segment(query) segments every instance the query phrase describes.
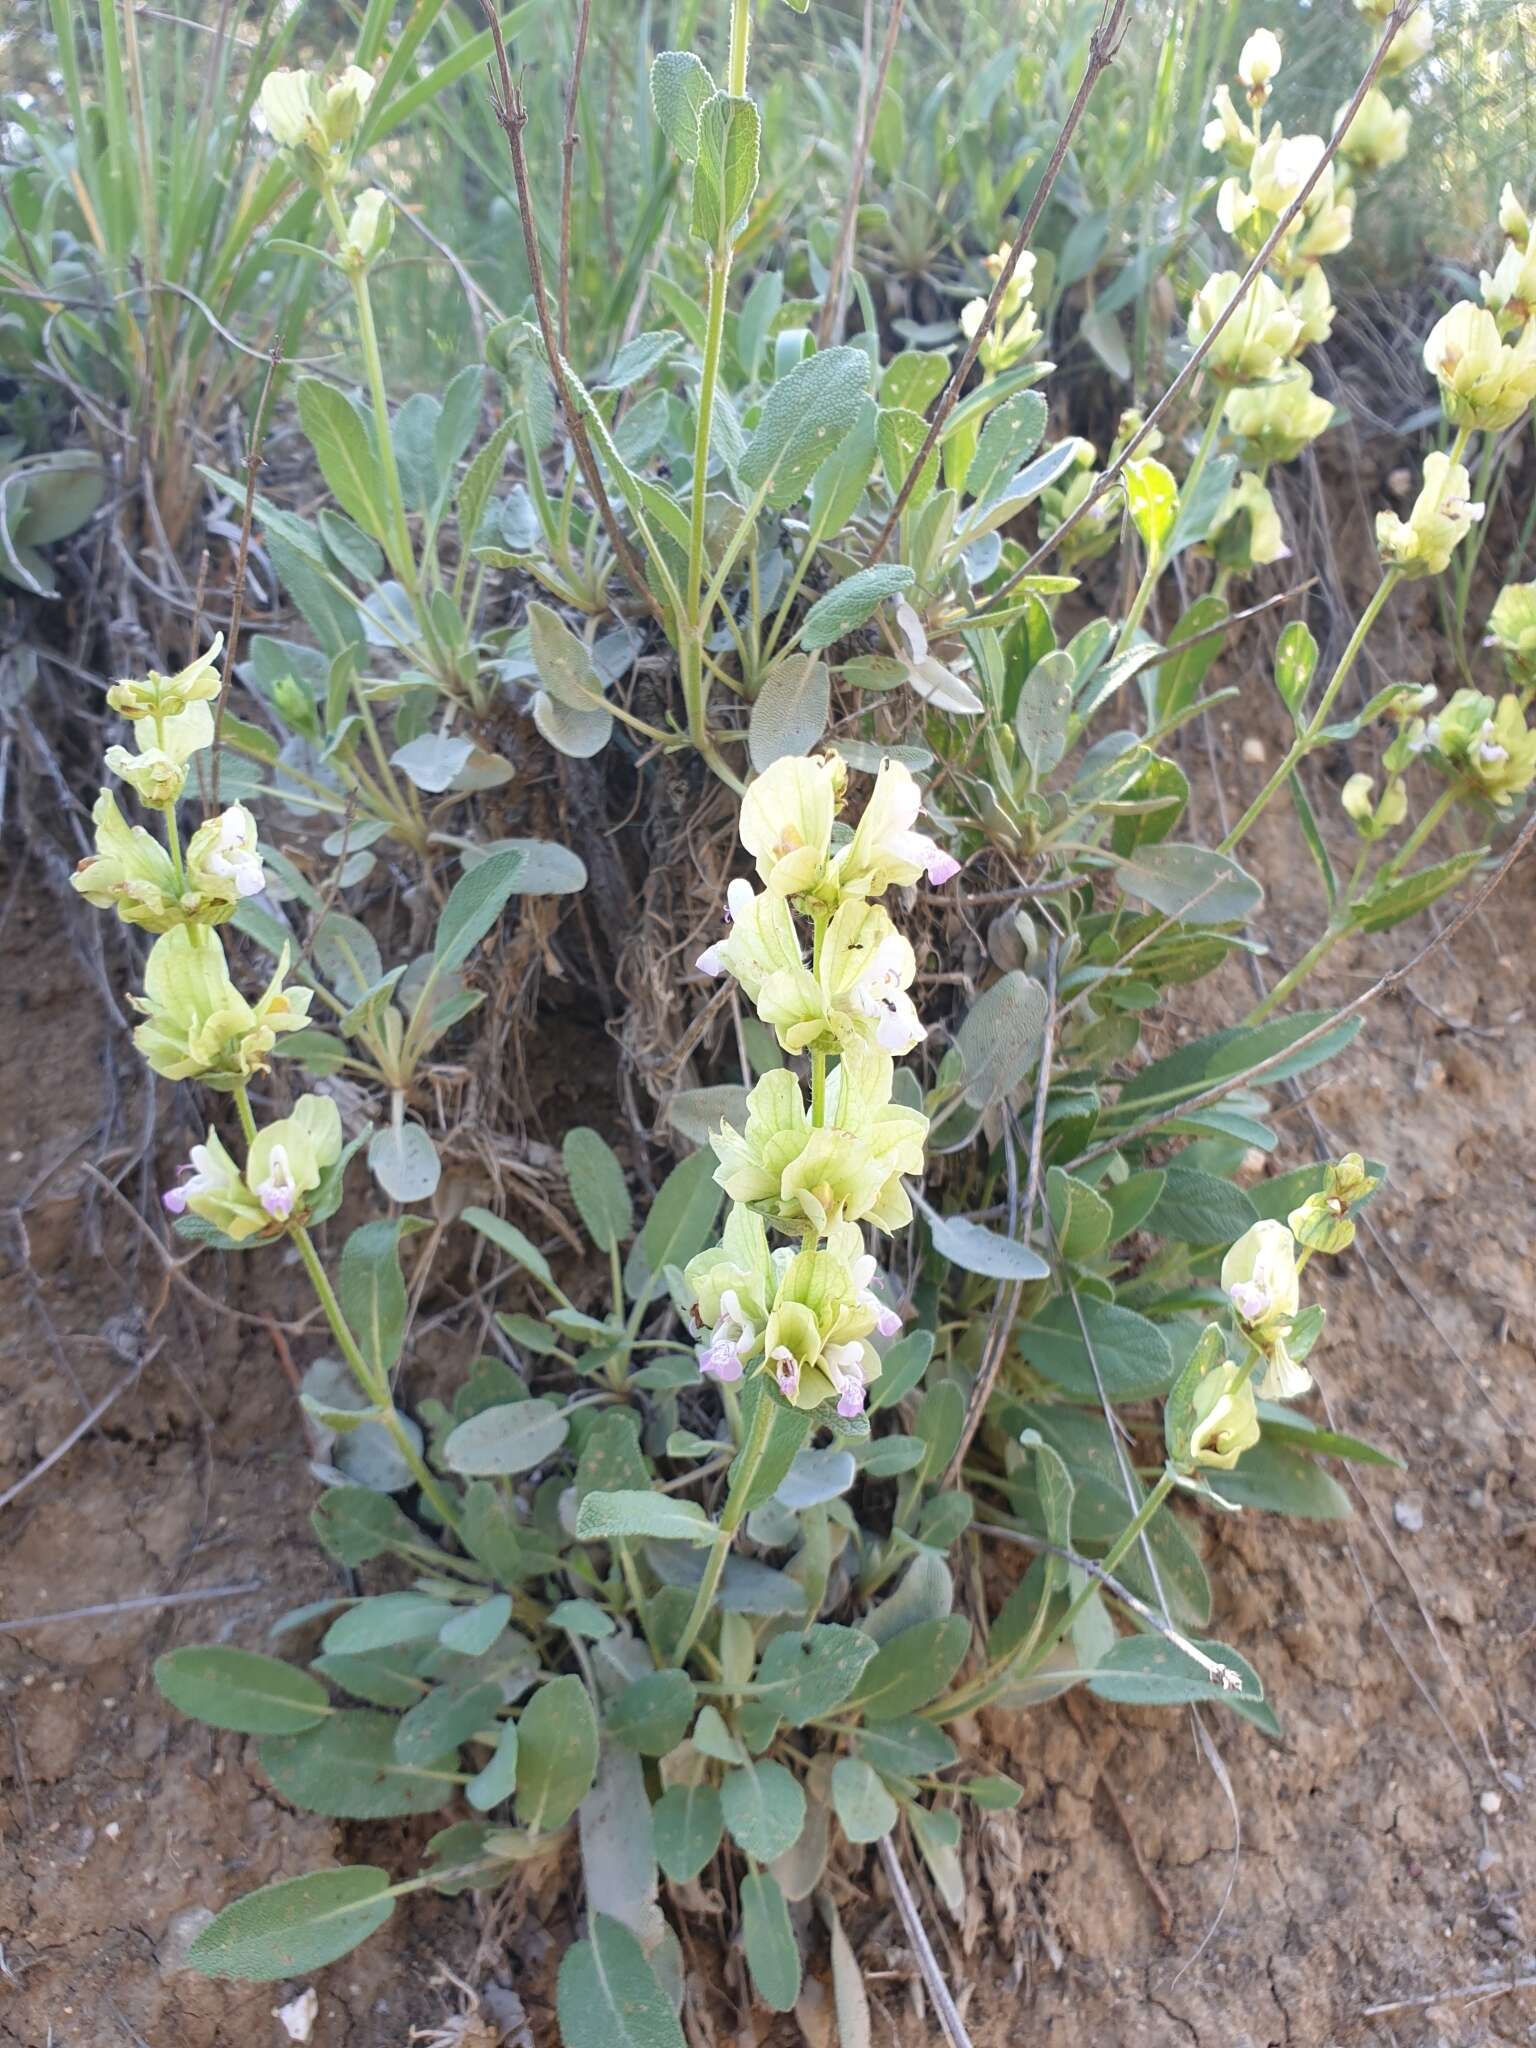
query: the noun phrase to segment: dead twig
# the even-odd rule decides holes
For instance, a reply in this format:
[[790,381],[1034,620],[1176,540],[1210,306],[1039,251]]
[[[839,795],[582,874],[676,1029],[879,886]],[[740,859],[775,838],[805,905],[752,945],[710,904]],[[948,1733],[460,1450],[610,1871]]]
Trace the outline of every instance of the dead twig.
[[590,22],[591,0],[581,0],[571,71],[566,91],[562,145],[562,173],[558,273],[557,279],[559,344],[562,357],[569,353],[570,273],[571,220],[574,158],[579,139],[575,124],[581,75],[584,62]]
[[[263,442],[266,413],[276,373],[282,359],[282,342],[274,342],[254,419],[246,466],[246,484],[239,541],[235,561],[228,637],[225,645],[222,678],[215,711],[210,776],[210,793],[205,817],[218,813],[222,729],[241,626],[248,558],[250,550],[257,476]],[[387,422],[380,422],[380,431],[387,432]],[[203,606],[199,593],[198,610]]]
[[1419,2010],[1455,2000],[1471,2002],[1495,1998],[1523,1990],[1536,1989],[1536,1974],[1502,1980],[1492,1981],[1469,1986],[1447,1988],[1405,1999],[1375,2004],[1361,2009],[1363,2017],[1373,2017],[1412,2010]]
[[1052,191],[1089,98],[1117,52],[1127,0],[1109,0],[1103,15],[1091,37],[1084,75],[1061,128],[1047,166],[995,282],[982,317],[939,400],[922,443],[902,483],[890,511],[871,548],[868,561],[877,562],[894,533],[924,467],[941,434],[995,322],[1014,275]]
[[491,97],[495,116],[508,142],[536,314],[561,415],[586,487],[627,580],[650,612],[659,617],[659,607],[647,584],[644,564],[619,524],[595,459],[585,423],[574,404],[565,373],[564,356],[551,319],[522,137],[529,115],[519,87],[513,81],[495,0],[483,0],[495,52],[496,74]]
[[[845,297],[851,267],[853,244],[869,151],[904,12],[905,0],[891,0],[886,31],[872,90],[863,97],[857,138],[849,175],[849,186],[832,268],[818,322],[817,345],[822,349],[841,338],[845,312]],[[867,72],[873,0],[866,0],[864,23],[865,37],[863,73]]]
[[942,1974],[891,1835],[887,1834],[879,1840],[880,1857],[901,1919],[916,1958],[923,1982],[951,2048],[972,2048],[971,2040]]
[[146,1611],[238,1597],[263,1590],[266,1581],[255,1579],[238,1584],[159,1595],[136,1596],[122,1601],[97,1604],[76,1609],[18,1618],[0,1617],[0,1634],[11,1633],[23,1628],[80,1620],[113,1617],[123,1613]]
[[1362,103],[1374,85],[1396,35],[1419,0],[1396,0],[1378,45],[1354,95],[1342,113],[1313,170],[1252,261],[1231,298],[1117,458],[1103,472],[1080,504],[1065,518],[988,601],[994,605],[1016,588],[1104,496],[1180,394],[1198,377],[1208,354],[1226,325],[1245,303],[1248,293],[1296,219],[1337,152]]

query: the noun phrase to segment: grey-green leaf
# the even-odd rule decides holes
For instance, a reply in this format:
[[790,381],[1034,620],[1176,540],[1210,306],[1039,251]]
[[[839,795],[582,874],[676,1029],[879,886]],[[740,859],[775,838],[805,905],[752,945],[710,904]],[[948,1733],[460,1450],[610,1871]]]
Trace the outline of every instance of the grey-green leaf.
[[622,1166],[611,1148],[595,1130],[578,1126],[567,1133],[563,1143],[562,1152],[571,1194],[594,1245],[605,1254],[631,1235],[633,1228],[633,1209]]
[[189,1967],[206,1976],[262,1982],[307,1975],[346,1954],[390,1919],[394,1905],[387,1872],[367,1865],[318,1872],[273,1884],[233,1902],[199,1934],[188,1952]]
[[962,1615],[955,1615],[919,1624],[894,1637],[867,1666],[848,1703],[860,1708],[866,1721],[875,1722],[907,1716],[937,1697],[959,1668],[970,1644],[970,1622]]
[[369,1709],[338,1709],[325,1721],[302,1733],[265,1738],[259,1752],[263,1770],[279,1793],[302,1808],[332,1817],[365,1820],[399,1817],[435,1811],[453,1795],[456,1752],[405,1762],[396,1757],[394,1739],[399,1722],[394,1715]]
[[687,1883],[699,1874],[717,1851],[723,1834],[724,1824],[719,1794],[710,1784],[676,1784],[664,1792],[653,1808],[654,1845],[661,1869],[673,1883]]
[[896,1804],[875,1770],[862,1758],[842,1757],[834,1765],[831,1777],[832,1803],[845,1835],[850,1842],[860,1844],[872,1842],[889,1833],[899,1817]]
[[809,610],[801,627],[800,646],[809,651],[824,649],[864,624],[884,601],[910,587],[914,580],[913,570],[902,564],[875,564],[853,573],[824,594]]
[[691,52],[668,51],[659,54],[652,64],[650,80],[652,98],[659,123],[668,140],[686,162],[695,162],[699,148],[699,122],[701,110],[715,94],[714,83],[700,59]]
[[685,2038],[671,2006],[636,1937],[618,1921],[603,1913],[592,1915],[589,1939],[575,1943],[561,1961],[557,1986],[557,2017],[564,2048],[686,2048]]
[[716,1540],[716,1529],[697,1503],[639,1489],[587,1493],[578,1507],[576,1530],[578,1541],[600,1541],[618,1538],[639,1538],[709,1544]]
[[801,1963],[783,1894],[776,1880],[765,1871],[753,1871],[741,1884],[741,1901],[744,1945],[753,1984],[765,2004],[779,2013],[793,2010],[801,1985]]
[[592,1785],[597,1767],[599,1742],[597,1718],[584,1682],[574,1674],[555,1678],[542,1686],[524,1708],[519,1724],[516,1812],[520,1823],[534,1833],[556,1829],[571,1817]]
[[439,921],[433,951],[434,964],[440,976],[456,972],[492,928],[512,894],[517,891],[525,858],[519,850],[507,849],[492,855],[462,876],[452,889]]
[[826,665],[806,653],[787,657],[775,663],[763,680],[750,712],[748,744],[752,767],[760,774],[783,756],[810,754],[825,732],[830,704],[830,679]]
[[769,507],[782,510],[802,497],[813,476],[854,424],[870,380],[869,358],[862,349],[839,347],[820,352],[796,364],[771,387],[764,402],[759,422],[738,469],[739,483],[752,494],[761,493]]
[[758,1862],[769,1863],[792,1847],[804,1825],[806,1805],[803,1789],[791,1772],[782,1764],[769,1762],[750,1764],[727,1772],[720,1787],[724,1823],[738,1846]]
[[180,1711],[215,1727],[257,1735],[295,1733],[322,1721],[331,1710],[325,1688],[309,1674],[272,1657],[233,1648],[212,1646],[179,1648],[156,1659],[154,1680],[162,1695]]
[[449,1469],[467,1477],[509,1475],[529,1470],[550,1458],[564,1442],[570,1426],[566,1415],[556,1402],[542,1398],[499,1404],[468,1418],[451,1432],[442,1446],[442,1459]]
[[385,497],[378,461],[368,426],[354,404],[344,393],[314,377],[299,379],[296,396],[301,427],[313,447],[325,481],[346,513],[369,535],[382,540],[385,529]]

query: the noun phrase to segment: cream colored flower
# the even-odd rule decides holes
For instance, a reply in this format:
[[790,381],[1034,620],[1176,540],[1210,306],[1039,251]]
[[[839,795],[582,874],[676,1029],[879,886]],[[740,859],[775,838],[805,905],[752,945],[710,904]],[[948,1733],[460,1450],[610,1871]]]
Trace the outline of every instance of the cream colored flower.
[[1226,1361],[1201,1377],[1193,1391],[1194,1426],[1190,1440],[1190,1458],[1196,1466],[1231,1471],[1245,1451],[1259,1442],[1261,1433],[1252,1384],[1232,1361]]
[[1451,463],[1447,454],[1436,450],[1425,458],[1423,485],[1407,522],[1391,511],[1378,513],[1376,523],[1377,545],[1383,561],[1414,577],[1442,572],[1471,526],[1483,517],[1484,504],[1470,500],[1470,477],[1464,465]]
[[1282,66],[1282,52],[1279,40],[1271,30],[1261,27],[1248,37],[1239,55],[1238,76],[1253,104],[1262,105],[1269,95],[1269,85]]
[[224,642],[220,633],[207,651],[184,669],[168,677],[152,670],[145,679],[120,679],[106,693],[107,706],[129,720],[178,716],[194,702],[209,702],[217,698],[223,684],[216,663]]
[[[1220,381],[1237,386],[1262,382],[1275,376],[1298,345],[1299,324],[1278,285],[1261,273],[1235,312],[1217,334],[1206,361],[1213,375]],[[1197,347],[1237,296],[1241,280],[1235,271],[1213,275],[1198,293],[1189,317],[1189,340]]]
[[1228,1251],[1222,1263],[1220,1282],[1245,1333],[1265,1354],[1265,1368],[1259,1391],[1265,1398],[1291,1399],[1311,1386],[1310,1374],[1290,1357],[1286,1341],[1299,1306],[1298,1276],[1293,1235],[1285,1224],[1265,1218],[1251,1227]]
[[1335,410],[1329,401],[1313,393],[1311,374],[1299,364],[1271,383],[1231,390],[1225,402],[1225,418],[1230,431],[1245,444],[1245,458],[1250,461],[1289,462],[1329,427]]
[[843,796],[846,772],[837,756],[828,754],[812,758],[783,756],[750,784],[742,803],[738,830],[744,847],[755,858],[760,878],[773,893],[785,897],[813,894],[827,878],[834,818]]
[[135,1029],[134,1042],[155,1072],[174,1080],[195,1078],[214,1088],[230,1088],[263,1070],[278,1036],[304,1026],[312,996],[307,989],[284,989],[287,966],[286,948],[268,988],[253,1006],[231,982],[221,941],[213,928],[180,924],[162,935],[151,949],[145,969],[145,995],[129,999],[146,1020]]
[[1494,272],[1480,272],[1481,293],[1484,305],[1508,328],[1518,327],[1531,320],[1536,311],[1536,241],[1527,241],[1523,248],[1511,239],[1506,245]]
[[195,753],[213,744],[215,721],[206,701],[194,700],[179,714],[154,720],[154,738],[133,752],[118,744],[107,749],[103,761],[108,770],[130,785],[148,808],[169,809],[178,801],[187,779],[187,764]]
[[1503,343],[1493,313],[1463,300],[1437,321],[1424,346],[1424,362],[1439,384],[1443,409],[1450,424],[1492,432],[1502,431],[1521,419],[1536,395],[1536,325],[1528,326],[1514,345]]
[[866,897],[880,896],[888,887],[911,887],[925,875],[931,887],[941,886],[959,872],[959,862],[928,835],[915,829],[921,810],[921,789],[905,765],[887,758],[880,766],[875,784],[848,846],[837,856],[834,864],[837,884],[844,893]]
[[257,1235],[276,1236],[305,1215],[305,1198],[318,1188],[327,1169],[341,1156],[342,1131],[338,1107],[330,1098],[308,1093],[300,1098],[291,1116],[263,1128],[253,1142],[243,1176],[215,1132],[209,1131],[206,1144],[192,1147],[189,1165],[162,1197],[163,1206],[171,1215],[194,1214],[239,1243]]
[[1508,585],[1501,591],[1490,612],[1486,643],[1498,648],[1503,655],[1511,681],[1525,689],[1536,683],[1536,581]]
[[1271,494],[1256,473],[1241,471],[1223,501],[1212,524],[1208,544],[1221,567],[1244,570],[1273,563],[1288,556],[1278,509]]
[[1417,8],[1407,19],[1389,46],[1383,60],[1380,75],[1384,78],[1401,76],[1422,60],[1433,46],[1435,38],[1435,27],[1430,7],[1426,5]]
[[1335,308],[1327,278],[1320,264],[1314,264],[1305,274],[1299,287],[1290,295],[1289,308],[1298,325],[1293,355],[1307,346],[1317,346],[1327,341],[1331,334],[1335,315]]
[[1254,142],[1251,128],[1237,111],[1228,88],[1224,83],[1218,86],[1213,97],[1214,115],[1203,131],[1203,145],[1207,151],[1222,154],[1239,169],[1246,168],[1254,153]]
[[[1339,155],[1358,171],[1378,172],[1399,163],[1407,153],[1411,118],[1407,108],[1395,108],[1380,87],[1374,87],[1366,95],[1340,142]],[[1334,126],[1336,133],[1348,112],[1348,104],[1337,109]]]

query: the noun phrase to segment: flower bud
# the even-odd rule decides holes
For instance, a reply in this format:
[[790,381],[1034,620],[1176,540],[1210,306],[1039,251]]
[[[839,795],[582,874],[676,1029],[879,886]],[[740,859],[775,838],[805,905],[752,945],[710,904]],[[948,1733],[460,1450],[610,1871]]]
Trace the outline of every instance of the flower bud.
[[1411,577],[1442,573],[1458,545],[1483,514],[1484,505],[1469,499],[1470,479],[1465,466],[1451,463],[1447,454],[1436,450],[1425,458],[1423,486],[1407,521],[1387,510],[1376,514],[1376,535],[1382,562],[1395,566]]
[[1536,325],[1528,326],[1514,345],[1503,344],[1493,313],[1463,300],[1437,322],[1424,345],[1424,362],[1440,386],[1442,406],[1449,423],[1491,432],[1503,431],[1520,420],[1536,395]]
[[1515,195],[1512,185],[1506,182],[1501,193],[1498,214],[1498,224],[1503,233],[1523,251],[1531,240],[1531,224],[1526,211]]
[[1403,822],[1407,811],[1407,794],[1405,781],[1395,775],[1390,778],[1379,802],[1374,801],[1374,778],[1368,774],[1356,773],[1349,778],[1341,793],[1341,805],[1353,821],[1362,840],[1372,843]]
[[1352,1153],[1325,1168],[1323,1187],[1289,1214],[1287,1222],[1297,1241],[1307,1249],[1334,1255],[1348,1248],[1356,1234],[1350,1211],[1362,1205],[1379,1184],[1379,1178],[1366,1173],[1361,1155]]
[[1435,33],[1432,11],[1428,4],[1417,8],[1403,24],[1384,55],[1380,74],[1384,79],[1401,76],[1420,62],[1433,46]]
[[379,188],[370,187],[355,200],[340,253],[344,266],[352,270],[364,270],[383,254],[391,238],[394,218],[393,207],[387,194]]
[[1242,471],[1229,490],[1212,523],[1207,543],[1220,567],[1244,571],[1286,558],[1290,552],[1285,543],[1280,518],[1272,496],[1257,474]]
[[1193,1425],[1188,1449],[1191,1460],[1196,1466],[1221,1470],[1233,1470],[1244,1451],[1259,1443],[1261,1432],[1252,1383],[1230,1359],[1214,1367],[1199,1380],[1192,1391]]
[[1268,99],[1270,84],[1282,65],[1282,51],[1278,38],[1268,28],[1261,28],[1249,36],[1241,51],[1238,64],[1238,79],[1247,90],[1250,103],[1260,107]]
[[1372,814],[1372,794],[1374,787],[1374,778],[1367,773],[1357,772],[1348,778],[1341,793],[1341,804],[1347,815],[1357,824],[1368,821]]
[[[1407,152],[1411,118],[1407,108],[1395,108],[1380,87],[1373,87],[1367,94],[1343,134],[1339,147],[1339,155],[1356,170],[1372,172],[1388,168],[1402,160]],[[1334,127],[1336,134],[1349,111],[1347,103],[1336,111]]]

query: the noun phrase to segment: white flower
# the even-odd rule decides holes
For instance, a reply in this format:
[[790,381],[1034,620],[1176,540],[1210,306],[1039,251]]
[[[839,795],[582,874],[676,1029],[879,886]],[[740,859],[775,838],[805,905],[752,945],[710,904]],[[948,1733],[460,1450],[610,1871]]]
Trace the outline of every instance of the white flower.
[[286,1221],[291,1214],[298,1194],[298,1189],[285,1146],[279,1143],[271,1146],[267,1177],[258,1184],[254,1190],[261,1205],[268,1215],[279,1221]]
[[251,813],[238,803],[225,808],[216,821],[217,829],[212,848],[204,856],[204,864],[211,873],[233,881],[239,897],[250,897],[260,894],[267,884],[257,843],[256,823]]
[[239,1176],[227,1154],[217,1160],[207,1145],[197,1144],[190,1149],[190,1168],[183,1168],[178,1183],[162,1193],[162,1205],[168,1213],[178,1216],[185,1213],[191,1198],[238,1186]]
[[1282,51],[1278,38],[1268,28],[1261,28],[1249,36],[1241,51],[1238,67],[1239,81],[1252,92],[1256,89],[1263,91],[1282,66]]
[[736,1291],[727,1289],[720,1297],[720,1316],[711,1334],[709,1344],[701,1348],[699,1354],[701,1372],[731,1383],[742,1376],[745,1357],[751,1350],[756,1338],[755,1328],[743,1311]]
[[857,1342],[827,1344],[817,1364],[838,1390],[837,1409],[839,1415],[851,1419],[863,1412],[866,1396],[863,1368],[863,1346]]
[[856,1013],[876,1020],[876,1041],[895,1057],[902,1057],[928,1036],[919,1018],[905,984],[911,969],[911,949],[898,933],[892,932],[874,949],[866,966],[848,993],[847,1005]]
[[873,1311],[875,1329],[881,1336],[889,1338],[898,1334],[902,1326],[901,1316],[884,1303],[875,1292],[872,1285],[877,1269],[877,1263],[873,1255],[863,1254],[853,1263],[852,1274],[857,1293],[856,1304],[861,1311]]
[[931,886],[939,887],[959,872],[960,864],[929,836],[914,829],[921,810],[921,790],[908,769],[902,764],[888,759],[881,764],[873,790],[852,839],[837,861],[837,877],[845,893],[874,897],[890,886],[911,886],[925,873]]

